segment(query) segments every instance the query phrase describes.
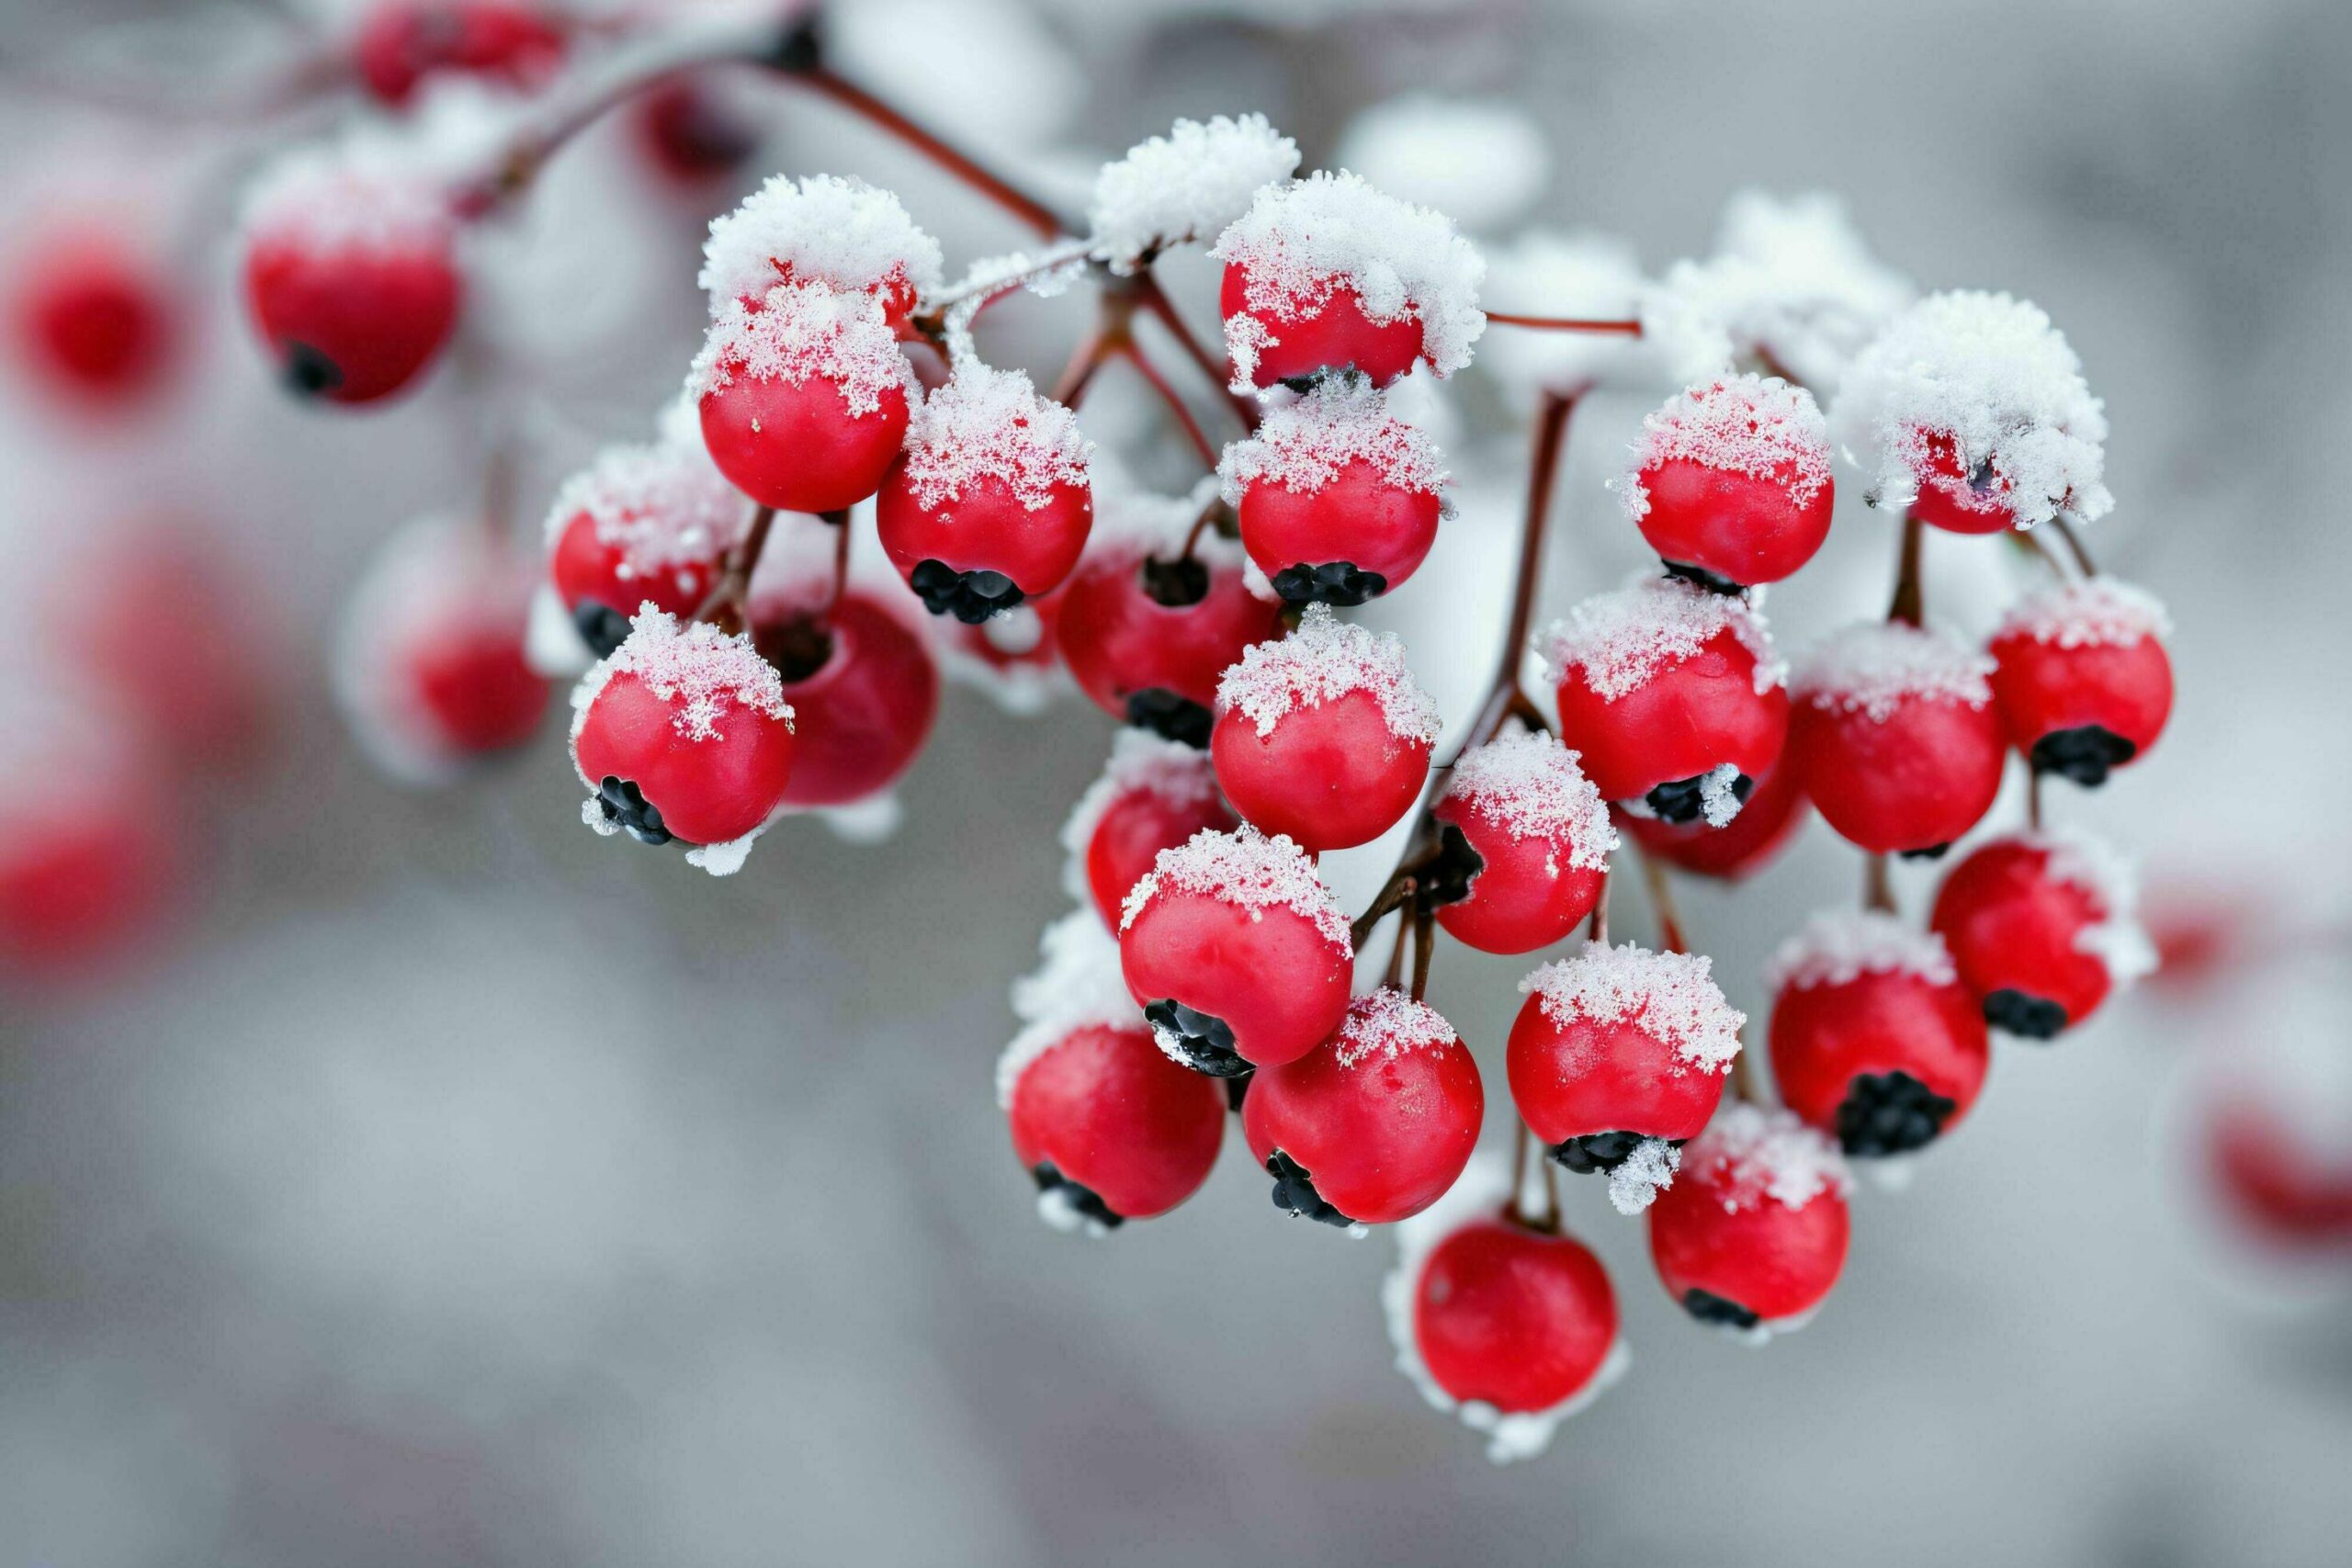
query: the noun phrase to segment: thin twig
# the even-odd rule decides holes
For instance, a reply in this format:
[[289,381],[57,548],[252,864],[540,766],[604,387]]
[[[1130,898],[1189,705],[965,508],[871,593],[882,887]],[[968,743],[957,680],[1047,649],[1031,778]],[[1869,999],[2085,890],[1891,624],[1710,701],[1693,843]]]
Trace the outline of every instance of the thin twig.
[[1673,897],[1668,873],[1662,862],[1636,849],[1634,854],[1642,868],[1651,900],[1654,916],[1657,923],[1659,943],[1664,950],[1681,954],[1689,951]]
[[1906,513],[1903,522],[1898,551],[1896,583],[1886,618],[1916,627],[1922,626],[1924,615],[1924,594],[1921,570],[1924,525],[1916,515]]
[[1641,321],[1634,319],[1604,319],[1544,316],[1487,310],[1485,314],[1487,322],[1523,329],[1640,336],[1643,331]]
[[775,508],[763,505],[756,509],[745,537],[730,553],[720,578],[692,617],[697,621],[710,621],[731,634],[746,628],[750,579],[763,553],[776,513]]
[[1888,914],[1898,912],[1892,887],[1889,857],[1882,852],[1866,854],[1863,903],[1866,908]]
[[1230,365],[1221,357],[1211,354],[1189,328],[1155,276],[1145,271],[1128,285],[1136,301],[1162,325],[1198,368],[1248,431],[1256,431],[1261,412],[1255,400],[1232,390]]
[[785,77],[839,105],[903,143],[991,201],[1043,237],[1051,238],[1069,232],[1071,228],[1055,210],[867,91],[819,66],[786,71]]
[[2085,578],[2098,576],[2098,570],[2078,532],[2063,514],[2053,514],[2049,523],[2067,547]]
[[1417,899],[1410,911],[1410,922],[1415,941],[1415,955],[1409,994],[1414,1001],[1424,999],[1430,976],[1435,946],[1435,919],[1433,910],[1422,908]]
[[1159,398],[1173,416],[1204,465],[1212,470],[1217,467],[1219,455],[1183,400],[1130,336],[1115,347],[1114,351],[1122,355]]

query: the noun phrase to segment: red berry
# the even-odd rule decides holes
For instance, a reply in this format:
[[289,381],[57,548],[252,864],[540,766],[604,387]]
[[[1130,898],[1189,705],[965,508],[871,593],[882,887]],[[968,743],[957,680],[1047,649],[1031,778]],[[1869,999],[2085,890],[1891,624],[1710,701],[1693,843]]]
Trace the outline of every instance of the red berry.
[[683,77],[642,95],[631,111],[630,121],[637,141],[657,170],[680,186],[698,187],[731,175],[760,149],[762,132],[730,102],[716,81]]
[[1481,952],[1511,954],[1530,952],[1566,938],[1597,903],[1618,838],[1597,792],[1577,766],[1577,757],[1550,735],[1514,729],[1456,758],[1433,816],[1442,826],[1442,860],[1420,878],[1424,899],[1436,901],[1436,919],[1449,934]]
[[1197,749],[1137,729],[1121,729],[1103,773],[1081,797],[1063,829],[1061,841],[1069,855],[1065,880],[1071,896],[1092,906],[1108,930],[1116,931],[1129,890],[1153,867],[1159,852],[1183,844],[1203,829],[1227,831],[1239,824],[1217,795],[1209,757]]
[[1338,1225],[1389,1224],[1428,1209],[1455,1183],[1476,1147],[1485,1105],[1476,1063],[1448,1023],[1431,1009],[1392,988],[1355,998],[1336,1034],[1299,1059],[1261,1069],[1252,1077],[1242,1106],[1243,1126],[1252,1155],[1275,1178],[1274,1202],[1294,1214]]
[[0,843],[0,980],[55,979],[121,953],[150,930],[169,897],[175,858],[168,795],[126,726],[93,694],[20,684],[2,700],[8,746],[0,754],[0,783],[9,786],[12,830]]
[[784,694],[793,712],[794,754],[783,804],[804,808],[831,807],[866,799],[888,788],[910,768],[928,739],[939,705],[939,675],[922,637],[882,601],[853,589],[822,612],[795,602],[754,599],[751,622],[753,644],[784,678]]
[[1722,829],[1713,828],[1702,819],[1679,825],[1626,812],[1616,815],[1617,825],[1645,852],[1690,874],[1736,882],[1763,870],[1792,840],[1807,814],[1806,798],[1797,782],[1797,772],[1784,753],[1782,760],[1759,776],[1736,820]]
[[1149,1218],[1173,1209],[1199,1189],[1214,1167],[1227,1118],[1225,1097],[1215,1081],[1170,1061],[1140,1021],[1125,1026],[1106,1022],[1067,1024],[1049,1021],[1024,1028],[998,1064],[999,1103],[1008,1115],[1015,1156],[1038,1184],[1040,1213],[1062,1229],[1090,1223],[1106,1230],[1130,1219]]
[[752,840],[783,803],[796,752],[794,717],[779,676],[745,635],[728,636],[705,622],[682,628],[673,616],[648,610],[634,618],[629,637],[585,678],[573,699],[572,750],[575,771],[591,790],[582,818],[604,836],[625,830],[642,843],[662,844],[674,838],[705,848],[696,863],[721,875],[739,868]]
[[302,158],[288,165],[258,191],[248,212],[243,275],[246,301],[294,392],[345,404],[368,404],[402,390],[438,355],[454,330],[463,290],[455,258],[456,224],[444,197],[421,177],[381,169]]
[[1288,835],[1313,853],[1365,843],[1385,832],[1419,800],[1428,774],[1430,753],[1441,729],[1435,708],[1406,670],[1400,640],[1338,621],[1326,605],[1311,604],[1289,637],[1253,646],[1220,678],[1211,750],[1220,787],[1243,818],[1266,832]]
[[778,285],[818,284],[843,293],[869,295],[880,301],[887,322],[899,330],[920,297],[941,288],[944,262],[939,243],[913,222],[896,196],[858,180],[829,175],[775,175],[729,214],[712,222],[698,283],[709,295],[713,319],[722,318],[731,304],[754,305]]
[[1737,586],[1777,581],[1792,575],[1816,553],[1830,528],[1834,494],[1826,425],[1810,392],[1778,379],[1745,374],[1688,389],[1645,419],[1630,471],[1619,486],[1629,514],[1670,568],[1693,569],[1721,585]]
[[1528,995],[1508,1039],[1507,1068],[1514,1101],[1529,1127],[1571,1171],[1609,1171],[1611,1201],[1621,1213],[1638,1213],[1673,1178],[1680,1144],[1702,1132],[1720,1100],[1725,1077],[1739,1052],[1744,1015],[1727,1006],[1705,956],[1589,942],[1578,956],[1538,968],[1520,987]]
[[748,519],[744,500],[715,468],[699,447],[666,443],[650,446],[609,448],[560,491],[547,521],[552,585],[591,649],[599,656],[610,653],[627,635],[628,617],[644,603],[678,615],[690,615],[710,593],[728,554],[742,537]]
[[556,74],[568,41],[559,16],[523,0],[378,0],[361,21],[356,43],[356,62],[365,86],[381,102],[404,105],[424,80],[444,72],[492,78],[517,88],[536,88]]
[[96,404],[123,404],[153,390],[170,366],[177,334],[177,304],[168,280],[118,238],[97,229],[80,229],[44,237],[12,290],[16,325],[28,355],[49,384]]
[[1833,829],[1867,852],[1935,857],[1976,825],[1990,807],[2000,787],[2007,747],[1987,680],[1992,661],[1941,634],[1893,621],[1862,623],[1833,636],[1804,662],[1794,682],[1796,708],[1788,749],[1801,784]]
[[1682,580],[1639,578],[1626,587],[1580,603],[1544,639],[1546,660],[1557,671],[1561,739],[1580,752],[1583,769],[1605,799],[1670,822],[1726,826],[1738,816],[1757,780],[1778,761],[1788,728],[1790,700],[1761,617],[1740,597],[1713,593]]
[[976,624],[1060,585],[1077,564],[1093,521],[1086,443],[1069,409],[1037,396],[1026,375],[968,363],[914,412],[902,455],[883,484],[877,502],[877,532],[887,554],[933,613]]
[[1774,1077],[1786,1105],[1805,1122],[1837,1137],[1848,1156],[1872,1157],[1910,1153],[1950,1131],[1964,1117],[1980,1091],[1989,1061],[1986,1030],[1973,998],[1961,985],[1941,940],[1872,911],[1819,913],[1781,948],[1767,976],[1777,995],[1769,1032]]
[[1348,1007],[1353,961],[1349,921],[1320,880],[1311,859],[1287,838],[1267,838],[1246,825],[1232,833],[1202,831],[1185,844],[1161,852],[1150,872],[1127,895],[1120,932],[1121,960],[1128,989],[1152,1021],[1163,1050],[1204,1072],[1225,1077],[1293,1060],[1309,1052],[1337,1028]]
[[1204,543],[1190,558],[1147,555],[1139,545],[1116,546],[1080,566],[1065,592],[1057,633],[1062,655],[1076,681],[1096,704],[1114,716],[1200,746],[1208,744],[1218,678],[1248,648],[1278,634],[1279,608],[1248,593],[1236,553]]
[[1789,1112],[1743,1103],[1730,1106],[1710,1129],[1686,1149],[1675,1183],[1649,1211],[1649,1238],[1654,1261],[1668,1294],[1701,1321],[1754,1336],[1793,1330],[1808,1320],[1836,1283],[1849,1250],[1850,1177],[1836,1146]]
[[1949,948],[1962,982],[1981,999],[1985,1021],[2009,1033],[2044,1041],[2089,1017],[2111,992],[2152,970],[2155,954],[2136,919],[2136,888],[2131,870],[2104,845],[2083,835],[2048,837],[2020,833],[1980,845],[1950,872],[1938,896],[1930,923]]
[[1412,575],[1431,547],[1444,505],[1441,492],[1446,479],[1434,448],[1421,433],[1391,415],[1381,394],[1363,379],[1330,379],[1294,404],[1270,410],[1255,436],[1228,446],[1218,467],[1226,502],[1237,510],[1243,544],[1259,570],[1286,602],[1353,604],[1393,590]]
[[1991,641],[1993,692],[2010,741],[2039,772],[2058,773],[2086,787],[2103,784],[2109,771],[2137,760],[2160,736],[2171,710],[2174,675],[2162,640],[2171,630],[2162,605],[2143,591],[2108,578],[2094,578],[2033,596],[2012,608]]
[[2221,1106],[2206,1126],[2205,1153],[2211,1173],[2233,1211],[2264,1239],[2291,1250],[2352,1249],[2352,1158],[2315,1152],[2281,1119],[2257,1104],[2231,1103]]
[[1920,435],[1918,441],[1923,458],[1916,474],[1918,490],[1909,507],[1910,514],[1929,525],[1960,535],[1983,535],[2007,531],[2016,520],[2009,502],[2011,484],[1988,459],[1963,468],[1954,436],[1942,432]]
[[720,310],[689,378],[710,456],[729,479],[758,503],[784,510],[820,513],[842,510],[875,493],[901,446],[915,390],[911,372],[880,309],[869,295],[838,291],[820,284],[779,285],[758,300],[731,300]]

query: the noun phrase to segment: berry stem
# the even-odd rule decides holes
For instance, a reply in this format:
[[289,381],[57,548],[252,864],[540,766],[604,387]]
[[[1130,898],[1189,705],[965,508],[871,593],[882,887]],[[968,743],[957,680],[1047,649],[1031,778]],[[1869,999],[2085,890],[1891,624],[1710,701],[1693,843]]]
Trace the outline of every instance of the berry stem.
[[2058,535],[2079,568],[2083,578],[2093,578],[2098,576],[2098,570],[2083,542],[2077,530],[2061,514],[2053,514],[2049,525]]
[[[776,514],[774,507],[758,506],[745,536],[730,553],[722,574],[693,617],[695,621],[709,621],[729,633],[742,632],[747,623],[748,592],[751,577],[765,547]],[[845,522],[842,534],[846,538]]]
[[1865,855],[1864,908],[1880,912],[1893,914],[1898,912],[1892,887],[1889,857],[1883,852]]
[[1189,560],[1193,558],[1199,542],[1218,521],[1221,515],[1228,514],[1229,510],[1221,496],[1213,498],[1188,530],[1179,559]]
[[1191,331],[1154,276],[1147,271],[1139,274],[1131,286],[1136,300],[1162,325],[1225,400],[1247,431],[1256,431],[1261,413],[1255,400],[1232,391],[1230,363],[1212,354]]
[[819,63],[801,68],[786,67],[783,73],[790,80],[844,108],[926,158],[932,164],[984,197],[1043,237],[1055,238],[1071,230],[1051,208],[1021,189],[886,102]]
[[1917,628],[1923,623],[1924,599],[1921,565],[1924,525],[1916,515],[1905,513],[1899,542],[1896,583],[1886,618]]
[[1413,1000],[1419,1001],[1425,998],[1435,950],[1435,918],[1433,910],[1423,908],[1416,898],[1409,911],[1415,947],[1415,954],[1409,994]]
[[2041,830],[2043,823],[2042,800],[2042,773],[2028,761],[2027,819],[2029,831],[2039,834]]
[[[1121,338],[1113,350],[1126,359],[1163,402],[1177,422],[1204,465],[1213,470],[1217,465],[1219,455],[1183,400],[1130,335]],[[1188,539],[1187,555],[1191,552]]]
[[1685,954],[1689,950],[1671,889],[1668,874],[1661,862],[1636,850],[1635,857],[1643,871],[1658,930],[1658,940],[1665,951]]
[[835,534],[833,572],[830,592],[820,618],[830,626],[845,594],[849,574],[851,549],[850,514],[847,508],[820,514],[822,522],[832,528]]
[[1587,936],[1588,942],[1607,945],[1610,935],[1610,902],[1614,882],[1614,862],[1604,875],[1588,924]]
[[1605,319],[1543,316],[1490,310],[1484,311],[1487,321],[1492,323],[1532,330],[1617,334],[1639,337],[1643,333],[1642,322],[1636,319]]
[[[1518,1122],[1511,1165],[1512,1185],[1510,1218],[1523,1228],[1546,1235],[1557,1235],[1561,1227],[1561,1213],[1555,1166],[1534,1137],[1531,1129],[1523,1120]],[[1544,1205],[1541,1212],[1531,1213],[1525,1203],[1531,1184],[1542,1190]],[[1542,1179],[1532,1184],[1529,1179],[1529,1165],[1532,1156]]]
[[1400,872],[1392,875],[1364,912],[1351,925],[1351,944],[1359,953],[1382,919],[1403,904],[1415,892],[1416,883],[1412,874]]
[[1108,327],[1099,327],[1075,348],[1050,394],[1050,400],[1075,412],[1080,405],[1097,373],[1114,351]]

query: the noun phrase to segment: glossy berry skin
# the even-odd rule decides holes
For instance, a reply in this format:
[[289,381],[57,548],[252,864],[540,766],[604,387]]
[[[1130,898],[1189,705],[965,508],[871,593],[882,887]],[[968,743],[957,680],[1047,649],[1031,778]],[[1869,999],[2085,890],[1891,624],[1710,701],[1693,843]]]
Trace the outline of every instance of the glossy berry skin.
[[687,617],[705,602],[718,580],[725,550],[715,547],[706,558],[675,562],[650,574],[630,570],[624,547],[600,539],[594,516],[583,510],[571,518],[560,535],[550,560],[551,582],[568,612],[594,603],[626,617],[646,601],[671,614]]
[[1851,843],[1872,853],[1935,854],[1962,836],[1981,820],[1997,795],[2005,764],[2006,740],[1994,705],[1905,696],[1883,721],[1860,711],[1841,711],[1809,702],[1798,703],[1790,733],[1789,753],[1803,789],[1830,826]]
[[405,389],[445,346],[456,324],[463,290],[453,257],[446,244],[424,244],[387,253],[323,251],[292,235],[256,234],[245,255],[244,284],[249,307],[294,391],[341,404],[358,405],[381,400]]
[[1678,1143],[1696,1136],[1706,1127],[1723,1096],[1725,1075],[1684,1062],[1674,1049],[1633,1020],[1604,1021],[1580,1018],[1564,1027],[1546,1014],[1540,995],[1528,996],[1507,1040],[1506,1065],[1514,1103],[1529,1127],[1546,1145],[1558,1145],[1594,1134],[1619,1132]]
[[1444,504],[1439,492],[1410,490],[1389,482],[1373,463],[1359,457],[1346,463],[1330,481],[1312,492],[1293,490],[1274,479],[1261,479],[1244,489],[1238,511],[1242,543],[1260,570],[1280,586],[1284,571],[1345,562],[1363,575],[1364,598],[1394,591],[1418,570],[1433,545]]
[[48,384],[93,405],[115,406],[132,401],[155,388],[170,367],[176,333],[175,305],[163,282],[119,243],[99,234],[74,235],[44,248],[14,289],[14,310],[19,337],[32,364]]
[[786,697],[794,710],[794,757],[783,797],[786,806],[811,808],[842,806],[869,797],[890,786],[911,766],[930,734],[939,706],[939,673],[923,639],[889,609],[868,596],[852,591],[833,607],[826,627],[807,617],[787,616],[761,623],[755,614],[753,642],[783,673]]
[[990,474],[967,482],[960,495],[932,509],[923,508],[902,457],[881,484],[876,504],[877,529],[883,547],[902,576],[911,581],[922,561],[936,560],[959,572],[999,572],[1010,579],[1024,598],[1045,593],[1061,585],[1077,565],[1093,523],[1091,491],[1087,485],[1055,484],[1044,507],[1028,510],[1003,479]]
[[378,0],[362,20],[356,44],[356,61],[365,87],[381,103],[405,105],[426,78],[445,72],[493,78],[515,88],[530,89],[546,82],[560,68],[567,42],[559,20],[540,6],[514,0]]
[[[1905,1153],[1950,1132],[1964,1118],[1981,1089],[1990,1059],[1986,1029],[1973,997],[1957,983],[1941,984],[1908,971],[1868,971],[1845,983],[1782,987],[1770,1022],[1770,1049],[1775,1081],[1789,1110],[1838,1140],[1850,1157]],[[1893,1132],[1890,1104],[1915,1112],[1907,1125]]]
[[1790,701],[1783,687],[1756,692],[1757,658],[1734,631],[1726,629],[1713,636],[1690,658],[1661,666],[1640,686],[1611,702],[1591,689],[1580,666],[1569,666],[1557,688],[1561,740],[1581,753],[1583,768],[1605,800],[1638,800],[1659,784],[1704,775],[1728,762],[1751,779],[1761,777],[1779,760],[1790,726]]
[[678,727],[678,705],[659,695],[633,672],[614,672],[587,709],[573,741],[577,767],[592,786],[609,776],[634,786],[659,814],[661,830],[690,844],[730,843],[763,825],[784,800],[797,750],[791,723],[736,707],[710,738],[694,739]]
[[739,364],[730,367],[731,379],[699,400],[701,425],[710,457],[725,476],[755,502],[781,510],[820,513],[845,509],[875,494],[899,452],[910,414],[906,394],[899,385],[887,386],[878,392],[878,405],[863,414],[854,413],[839,383],[814,374],[796,385],[783,378],[755,378]]
[[1738,882],[1768,866],[1795,836],[1807,813],[1807,800],[1797,782],[1797,771],[1784,759],[1758,778],[1755,788],[1734,820],[1719,829],[1701,820],[1678,824],[1621,811],[1613,818],[1620,831],[1633,839],[1642,851],[1683,871],[1725,882]]
[[1160,851],[1181,844],[1204,829],[1228,832],[1239,823],[1215,795],[1180,804],[1147,788],[1125,791],[1104,810],[1088,841],[1083,857],[1084,876],[1091,899],[1109,929],[1117,931],[1126,895],[1153,864]]
[[[1997,637],[1987,648],[1996,663],[1990,682],[2008,741],[2041,772],[2059,772],[2089,787],[2104,782],[2108,770],[2134,761],[2155,743],[2168,718],[2174,696],[2174,672],[2164,645],[2153,635],[2130,643],[2068,647],[2019,632]],[[2103,732],[2096,737],[2069,733],[2087,730]]]
[[1849,1247],[1850,1220],[1848,1200],[1834,1185],[1825,1187],[1799,1207],[1791,1207],[1754,1185],[1744,1185],[1702,1138],[1688,1148],[1673,1185],[1659,1193],[1648,1213],[1650,1249],[1661,1282],[1673,1301],[1720,1324],[1742,1313],[1768,1326],[1812,1313],[1826,1298],[1839,1276]]
[[2083,933],[2109,916],[2089,891],[2049,874],[2049,851],[2029,840],[2004,838],[1983,845],[1951,869],[1938,895],[1930,924],[1949,947],[1963,985],[1984,1001],[1988,1021],[2026,1037],[2047,1039],[2091,1016],[2111,989],[2110,971],[2099,956],[2078,944]]
[[1231,1033],[1231,1051],[1249,1066],[1263,1068],[1296,1059],[1311,1051],[1338,1027],[1349,1006],[1352,955],[1323,935],[1312,919],[1283,906],[1251,911],[1206,894],[1163,888],[1125,924],[1120,935],[1123,971],[1129,990],[1140,1006],[1169,999],[1221,1021]]
[[1525,953],[1564,940],[1589,915],[1606,881],[1605,871],[1571,863],[1572,845],[1563,837],[1515,836],[1501,820],[1474,801],[1451,794],[1439,801],[1431,815],[1438,823],[1461,834],[1464,848],[1480,863],[1468,880],[1466,897],[1438,906],[1435,918],[1447,934],[1481,952],[1501,954]]
[[1237,708],[1220,715],[1212,732],[1211,750],[1220,787],[1244,818],[1269,834],[1287,834],[1310,852],[1341,849],[1369,842],[1394,826],[1419,799],[1429,773],[1430,743],[1392,734],[1379,699],[1361,689],[1284,714],[1262,737],[1249,716]]
[[1430,1250],[1412,1292],[1414,1345],[1433,1382],[1458,1402],[1482,1402],[1506,1413],[1532,1413],[1557,1407],[1588,1388],[1607,1361],[1618,1335],[1618,1308],[1606,1274],[1596,1256],[1574,1238],[1542,1234],[1497,1219],[1464,1225]]
[[1229,321],[1237,316],[1251,316],[1272,340],[1259,350],[1254,382],[1260,388],[1319,377],[1323,372],[1351,367],[1383,388],[1404,377],[1424,352],[1420,321],[1409,311],[1386,323],[1375,323],[1365,313],[1358,292],[1344,282],[1334,287],[1317,313],[1303,320],[1284,320],[1249,310],[1249,273],[1240,264],[1227,264],[1221,283],[1220,312]]
[[1927,436],[1927,468],[1917,475],[1919,490],[1909,509],[1910,514],[1932,526],[1961,535],[1984,535],[2000,532],[2014,525],[2015,516],[2008,501],[2008,481],[1984,465],[1973,474],[1962,469],[1952,436],[1939,433]]
[[1644,537],[1668,563],[1697,569],[1722,581],[1743,586],[1779,581],[1794,574],[1816,554],[1830,530],[1835,489],[1824,482],[1801,504],[1785,479],[1713,468],[1688,457],[1671,457],[1641,468],[1638,476],[1649,506],[1637,524]]
[[1117,1219],[1144,1219],[1173,1210],[1200,1188],[1215,1165],[1227,1113],[1219,1084],[1174,1063],[1159,1049],[1148,1030],[1096,1024],[1076,1029],[1023,1069],[1012,1089],[1008,1117],[1014,1154],[1033,1174],[1050,1165],[1054,1177],[1084,1189]]
[[1279,609],[1249,594],[1238,567],[1196,557],[1191,562],[1160,561],[1121,551],[1081,565],[1064,591],[1056,635],[1066,663],[1086,694],[1111,716],[1129,723],[1189,704],[1162,733],[1206,746],[1219,676],[1250,646],[1278,635]]

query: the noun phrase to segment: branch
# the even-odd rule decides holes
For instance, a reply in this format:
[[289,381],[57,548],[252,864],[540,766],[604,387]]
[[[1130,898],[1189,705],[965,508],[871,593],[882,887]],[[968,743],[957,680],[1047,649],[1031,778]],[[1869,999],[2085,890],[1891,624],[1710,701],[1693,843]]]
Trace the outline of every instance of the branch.
[[1490,323],[1532,330],[1615,334],[1637,337],[1643,335],[1642,322],[1636,319],[1604,319],[1542,316],[1487,310],[1483,313]]

